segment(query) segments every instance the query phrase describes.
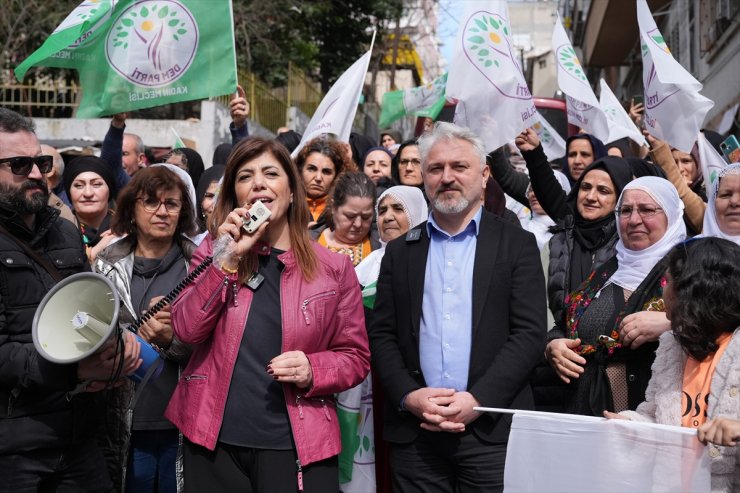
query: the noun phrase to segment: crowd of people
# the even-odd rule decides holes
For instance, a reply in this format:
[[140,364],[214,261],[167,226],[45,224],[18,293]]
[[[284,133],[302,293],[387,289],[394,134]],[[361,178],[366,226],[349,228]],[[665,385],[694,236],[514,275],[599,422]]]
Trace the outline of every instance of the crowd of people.
[[[0,491],[96,491],[159,492],[502,491],[511,416],[477,411],[477,407],[541,410],[660,423],[696,429],[710,456],[712,492],[740,489],[740,348],[740,163],[727,164],[713,184],[703,183],[698,152],[683,153],[646,134],[649,147],[603,142],[584,132],[568,138],[564,158],[550,163],[534,129],[526,129],[509,145],[493,151],[468,129],[440,121],[410,141],[393,131],[382,132],[378,143],[355,133],[347,143],[326,135],[307,141],[291,159],[301,136],[289,130],[272,139],[248,135],[249,104],[241,90],[231,100],[231,142],[220,145],[209,162],[193,149],[175,149],[154,165],[140,136],[125,132],[127,114],[113,116],[99,156],[79,156],[66,163],[55,149],[40,145],[31,120],[0,107],[0,403]],[[44,296],[61,278],[91,270],[109,279],[120,297],[119,333],[94,354],[66,366],[45,360],[33,346],[32,319]],[[125,378],[141,366],[141,344],[153,346],[163,361],[161,373],[144,385]],[[251,208],[259,202],[269,210],[269,219],[250,232]],[[179,296],[143,321],[139,318],[174,289]]]

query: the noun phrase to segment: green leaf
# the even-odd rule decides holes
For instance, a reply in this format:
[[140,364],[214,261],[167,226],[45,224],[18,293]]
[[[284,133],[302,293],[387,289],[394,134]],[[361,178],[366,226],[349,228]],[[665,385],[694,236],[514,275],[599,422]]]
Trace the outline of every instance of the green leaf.
[[506,26],[504,26],[503,30],[506,36],[507,35],[508,37],[509,32],[508,34],[508,30]]
[[173,19],[169,21],[168,25],[171,27],[173,27],[177,25],[179,21],[177,19]]
[[128,32],[126,31],[122,31],[117,34],[117,37],[122,38],[124,38],[128,36]]
[[498,61],[499,60],[494,60],[495,65],[498,67],[500,67],[500,65]]
[[499,29],[500,25],[493,17],[489,17],[489,21],[492,26],[496,29]]
[[480,47],[476,45],[473,45],[470,47],[471,51],[474,51],[478,49]]
[[472,28],[468,31],[473,32],[479,32],[479,29],[474,27],[475,28]]
[[659,44],[662,43],[664,43],[664,39],[662,35],[656,35],[654,36],[651,37]]
[[141,16],[143,17],[147,17],[149,14],[149,10],[144,6],[143,6],[140,11]]
[[469,38],[468,39],[469,42],[481,44],[485,42],[485,40],[483,37],[479,36],[473,36]]
[[159,10],[158,14],[159,18],[165,18],[168,12],[168,8],[169,7],[165,6],[163,8]]
[[575,65],[575,64],[571,62],[568,62],[564,63],[564,66],[569,67],[571,67]]
[[187,30],[183,29],[178,29],[177,32],[178,34],[183,35],[187,33]]
[[370,446],[370,441],[368,437],[366,436],[364,437],[363,438],[363,447],[366,451],[369,450]]
[[488,56],[489,54],[489,50],[483,49],[478,52],[479,57],[480,56]]
[[124,43],[120,42],[115,42],[114,45],[114,47],[117,47],[122,45]]
[[129,14],[133,17],[137,17],[138,16],[136,12],[131,12],[131,14]]
[[122,18],[121,24],[127,27],[131,27],[134,24],[132,20],[128,18],[124,18],[123,20]]
[[484,22],[479,19],[475,19],[475,22],[477,25],[481,30],[485,30],[487,29],[486,26],[485,22]]
[[173,34],[173,38],[176,40],[179,40],[179,37],[177,35]]
[[487,68],[491,66],[492,64],[491,60],[486,60],[484,64]]
[[124,43],[124,44],[123,48],[126,49],[128,48],[128,43]]
[[176,11],[172,11],[170,14],[170,16],[174,16],[173,17],[178,13]]

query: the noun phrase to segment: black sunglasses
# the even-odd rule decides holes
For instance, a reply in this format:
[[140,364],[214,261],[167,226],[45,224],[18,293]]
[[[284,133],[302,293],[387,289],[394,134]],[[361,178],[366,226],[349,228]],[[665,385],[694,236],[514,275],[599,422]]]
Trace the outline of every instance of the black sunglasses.
[[24,156],[5,158],[0,158],[0,164],[8,163],[13,174],[21,176],[26,176],[30,174],[34,163],[37,165],[41,173],[45,174],[51,171],[53,166],[53,157],[49,155],[42,155],[34,157]]

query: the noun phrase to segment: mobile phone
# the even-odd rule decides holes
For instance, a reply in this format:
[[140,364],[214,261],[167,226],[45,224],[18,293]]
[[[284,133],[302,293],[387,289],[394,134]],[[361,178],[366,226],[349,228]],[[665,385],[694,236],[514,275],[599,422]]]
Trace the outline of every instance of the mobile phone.
[[634,95],[632,98],[633,101],[635,105],[640,104],[642,104],[644,99],[642,94],[638,94],[640,95]]
[[720,148],[729,163],[733,163],[740,162],[740,144],[737,139],[734,135],[730,135],[720,144]]
[[270,211],[261,201],[257,200],[248,211],[248,216],[242,218],[244,223],[243,228],[247,233],[251,234],[255,232],[260,226],[263,223],[270,217],[271,213]]

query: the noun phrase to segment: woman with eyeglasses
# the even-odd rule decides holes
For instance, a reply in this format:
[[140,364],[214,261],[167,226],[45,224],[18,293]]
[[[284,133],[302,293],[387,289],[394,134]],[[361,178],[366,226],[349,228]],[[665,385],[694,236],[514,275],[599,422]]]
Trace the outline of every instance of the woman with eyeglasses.
[[116,187],[113,173],[110,167],[103,159],[93,156],[82,156],[74,159],[66,166],[63,175],[64,186],[72,204],[72,209],[82,236],[88,258],[91,264],[99,251],[106,247],[113,238],[110,232],[110,226],[113,214],[110,204],[115,198]]
[[[113,234],[123,238],[109,246],[99,254],[93,265],[95,271],[108,277],[116,287],[122,302],[119,324],[125,328],[133,322],[170,291],[187,275],[191,258],[196,246],[188,237],[197,232],[195,207],[186,182],[166,165],[156,165],[139,170],[119,195],[116,212],[111,225]],[[163,414],[177,383],[180,367],[188,358],[191,350],[177,338],[173,329],[168,305],[140,328],[139,335],[160,350],[164,365],[161,374],[141,389],[134,409],[129,408],[134,389],[131,383],[111,392],[111,411],[105,421],[107,426],[109,470],[120,491],[137,492],[173,492],[177,491],[176,462],[180,456],[178,430]]]
[[416,139],[412,139],[401,144],[392,163],[392,177],[396,183],[408,186],[414,186],[421,189],[422,193],[425,193],[421,171],[421,159],[418,147],[418,143]]
[[683,205],[673,185],[665,179],[656,177],[641,177],[627,184],[617,203],[615,212],[619,239],[614,257],[592,272],[579,288],[565,298],[565,320],[556,321],[556,327],[549,332],[545,355],[560,379],[567,384],[565,413],[601,416],[605,410],[615,412],[635,408],[644,398],[658,337],[671,327],[664,313],[662,297],[663,276],[665,269],[662,259],[673,246],[685,239],[686,229],[683,220]]

